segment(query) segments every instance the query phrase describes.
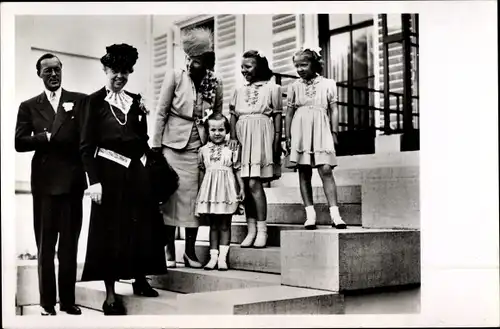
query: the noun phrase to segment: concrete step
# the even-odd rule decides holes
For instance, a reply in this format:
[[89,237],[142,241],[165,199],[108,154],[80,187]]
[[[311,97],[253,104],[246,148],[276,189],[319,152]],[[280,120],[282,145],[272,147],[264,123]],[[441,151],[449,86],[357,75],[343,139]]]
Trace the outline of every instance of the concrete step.
[[344,309],[343,296],[340,294],[318,290],[281,286],[272,286],[268,287],[262,287],[210,292],[198,293],[182,295],[178,295],[178,315],[185,315],[192,314],[201,315],[239,315],[304,314],[344,314]]
[[[40,303],[38,284],[38,273],[37,260],[17,260],[17,282],[16,301],[16,305],[20,306],[37,305]],[[77,265],[77,281],[80,280],[83,269],[83,262],[79,262]],[[58,277],[58,261],[56,258],[54,261],[55,266],[56,282]]]
[[[280,237],[281,231],[288,230],[297,230],[304,229],[303,225],[281,224],[267,224],[267,235],[268,233],[267,244],[269,246],[280,246]],[[232,223],[231,232],[231,243],[239,244],[243,241],[246,236],[248,230],[246,223],[237,223]]]
[[[261,249],[249,248],[242,248],[237,245],[231,245],[228,256],[228,264],[231,269],[237,270],[241,270],[279,274],[281,266],[280,259],[280,247],[269,247]],[[196,255],[202,264],[206,264],[209,260],[210,257],[209,252],[210,247],[208,241],[197,241],[196,246]],[[184,262],[183,257],[185,245],[185,241],[181,240],[176,240],[176,262],[183,264]]]
[[181,267],[169,270],[168,274],[157,276],[152,276],[150,282],[151,286],[160,289],[182,293],[192,293],[213,291],[237,289],[256,287],[271,286],[280,285],[281,280],[280,275],[265,273],[250,272],[238,270],[218,271],[206,271],[202,269],[196,269]]
[[306,230],[284,231],[281,238],[281,284],[299,287],[326,290],[337,292],[358,291],[391,287],[408,286],[420,284],[420,232],[416,230],[349,228],[345,230],[328,229],[310,231]]
[[[267,245],[276,247],[280,246],[280,237],[281,231],[290,230],[301,230],[305,227],[301,224],[268,224],[267,227],[268,238],[267,241]],[[247,232],[247,223],[240,221],[233,221],[231,229],[231,244],[239,244],[243,241],[246,236]],[[197,241],[208,242],[209,240],[209,227],[200,227],[198,232]],[[318,227],[323,228],[329,228],[331,225],[318,225]]]
[[[305,212],[302,198],[298,187],[284,187],[266,188],[266,194],[268,206],[267,223],[284,224],[303,224],[305,220]],[[361,186],[357,185],[337,186],[338,201],[341,214],[346,222],[351,225],[361,225]],[[330,220],[329,211],[326,198],[322,187],[313,187],[313,200],[317,214],[318,224],[329,224]]]
[[[306,220],[304,207],[302,203],[285,203],[283,204],[268,204],[267,223],[272,224],[297,224],[302,225]],[[356,226],[361,226],[361,204],[339,204],[339,210],[343,220],[349,225]],[[328,205],[326,204],[315,204],[314,207],[317,214],[317,225],[327,225],[331,223]]]
[[[41,309],[40,305],[27,305],[25,306],[19,306],[19,312],[21,312],[17,315],[28,316],[37,316],[42,317],[41,313]],[[101,311],[91,309],[86,307],[80,306],[80,307],[82,311],[82,316],[104,316],[103,312]],[[55,310],[56,308],[57,316],[60,317],[74,317],[74,315],[67,314],[66,312],[61,312],[59,309],[59,305],[56,305]]]
[[[160,296],[156,298],[150,298],[133,295],[132,284],[123,282],[117,282],[115,286],[116,293],[122,301],[127,311],[127,315],[160,315],[175,314],[177,309],[176,298],[178,294],[170,291],[158,290]],[[102,306],[106,296],[103,282],[78,282],[75,291],[76,299],[76,303],[90,309],[102,311]]]

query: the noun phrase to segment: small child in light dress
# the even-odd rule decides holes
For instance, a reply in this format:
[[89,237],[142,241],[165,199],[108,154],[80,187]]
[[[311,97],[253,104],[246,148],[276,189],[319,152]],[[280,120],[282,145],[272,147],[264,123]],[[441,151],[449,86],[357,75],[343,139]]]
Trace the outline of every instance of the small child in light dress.
[[209,138],[209,142],[199,149],[200,187],[196,202],[195,214],[198,216],[203,214],[207,215],[210,223],[210,260],[203,269],[212,270],[217,266],[220,271],[228,270],[227,257],[230,243],[232,215],[237,212],[240,202],[245,198],[243,184],[240,174],[240,168],[238,158],[238,152],[230,149],[226,141],[226,136],[230,129],[229,120],[222,114],[217,112],[210,115],[205,123]]
[[335,146],[337,142],[338,118],[336,82],[332,79],[325,78],[318,74],[322,71],[322,60],[318,50],[303,48],[294,55],[293,60],[300,78],[289,86],[287,95],[286,136],[287,150],[290,156],[288,166],[298,168],[301,195],[305,206],[306,216],[305,229],[316,229],[316,214],[314,209],[311,183],[312,173],[312,168],[317,168],[323,183],[324,192],[329,204],[332,226],[339,229],[345,229],[346,225],[339,213],[335,180],[333,174],[333,169],[337,164]]
[[266,225],[267,209],[267,201],[262,182],[268,182],[281,176],[281,160],[282,102],[280,90],[280,86],[270,80],[274,74],[269,67],[266,57],[257,51],[249,50],[243,54],[241,72],[247,81],[246,85],[236,90],[230,103],[231,123],[231,137],[230,144],[233,149],[241,143],[241,175],[244,180],[246,193],[245,208],[248,230],[247,234],[240,247],[247,247],[264,248],[267,243],[267,229]]

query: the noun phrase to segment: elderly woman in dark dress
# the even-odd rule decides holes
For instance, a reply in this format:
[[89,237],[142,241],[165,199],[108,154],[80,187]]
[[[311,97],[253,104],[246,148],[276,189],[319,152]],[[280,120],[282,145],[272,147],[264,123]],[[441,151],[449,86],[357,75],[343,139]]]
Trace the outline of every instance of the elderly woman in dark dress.
[[114,287],[116,280],[134,278],[133,288],[134,294],[155,298],[158,294],[147,282],[145,275],[162,274],[166,272],[166,266],[161,233],[163,222],[158,207],[153,201],[146,163],[149,150],[146,117],[147,111],[140,103],[140,96],[123,90],[138,58],[137,49],[127,44],[107,46],[107,54],[101,58],[107,80],[106,86],[87,97],[85,110],[81,118],[81,151],[84,167],[88,175],[90,186],[87,193],[93,201],[92,205],[86,258],[81,281],[104,280],[106,289],[106,299],[103,304],[103,310],[106,315],[125,315],[124,305],[116,298]]
[[175,267],[175,227],[185,227],[186,239],[184,258],[185,267],[201,268],[202,264],[198,261],[195,251],[195,243],[200,222],[195,215],[195,204],[199,187],[198,149],[208,141],[202,119],[207,117],[211,112],[222,112],[223,98],[223,89],[222,82],[213,72],[215,57],[213,50],[213,35],[208,29],[195,28],[185,32],[182,41],[183,49],[186,55],[187,64],[185,68],[180,70],[172,70],[167,72],[162,86],[156,110],[155,128],[152,137],[152,148],[161,152],[179,176],[179,187],[169,200],[161,206],[164,222],[167,227],[167,267]]

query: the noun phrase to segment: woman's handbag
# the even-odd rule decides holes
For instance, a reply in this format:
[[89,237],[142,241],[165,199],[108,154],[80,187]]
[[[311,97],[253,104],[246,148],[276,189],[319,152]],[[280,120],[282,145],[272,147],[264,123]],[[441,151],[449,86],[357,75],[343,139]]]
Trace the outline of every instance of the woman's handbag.
[[176,172],[169,164],[161,152],[152,150],[148,153],[146,166],[149,172],[152,189],[153,198],[160,204],[167,202],[171,195],[176,191],[179,186],[179,178]]

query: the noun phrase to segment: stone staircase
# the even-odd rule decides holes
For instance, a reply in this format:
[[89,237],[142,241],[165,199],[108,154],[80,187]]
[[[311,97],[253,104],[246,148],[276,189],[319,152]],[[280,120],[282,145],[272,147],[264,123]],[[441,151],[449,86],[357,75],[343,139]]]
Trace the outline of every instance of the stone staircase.
[[[378,201],[384,193],[389,197],[392,192],[384,189],[388,182],[397,182],[397,177],[388,175],[407,175],[400,179],[415,179],[407,176],[414,168],[381,169],[382,177],[372,177],[374,168],[345,171],[336,173],[340,211],[343,218],[349,225],[347,230],[337,230],[330,227],[327,205],[318,177],[313,179],[313,193],[319,221],[318,230],[310,231],[302,230],[305,215],[297,183],[296,173],[286,173],[278,183],[266,190],[268,205],[268,247],[263,249],[240,248],[239,244],[246,236],[246,225],[243,217],[234,215],[231,236],[231,246],[228,257],[230,270],[225,272],[186,268],[183,263],[184,235],[181,229],[176,244],[176,259],[178,266],[164,275],[151,277],[151,283],[160,293],[159,298],[148,298],[133,296],[131,282],[124,281],[117,284],[116,291],[122,298],[130,315],[241,314],[356,314],[374,312],[373,303],[378,303],[386,312],[407,313],[419,312],[419,290],[405,290],[420,285],[420,233],[415,224],[414,213],[408,214],[408,206],[404,204],[394,204],[391,197],[386,204],[379,204],[377,216],[384,217],[384,211],[393,216],[400,210],[406,221],[398,228],[393,220],[378,222],[372,215],[368,226],[364,220],[365,201],[369,203],[375,192]],[[103,282],[77,282],[77,304],[92,310],[101,311],[105,293]],[[200,227],[196,247],[197,256],[203,264],[209,259],[208,227]],[[408,201],[416,192],[410,189],[406,191],[396,190],[400,200]]]

